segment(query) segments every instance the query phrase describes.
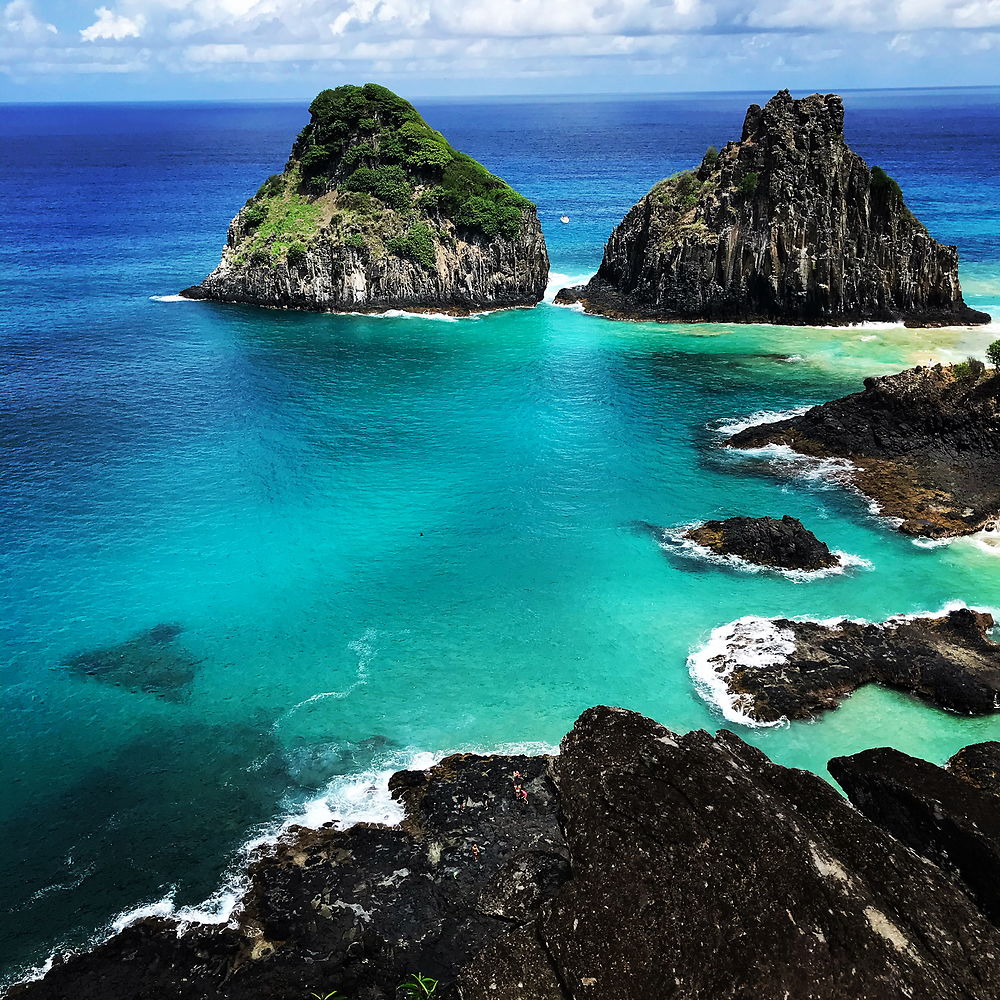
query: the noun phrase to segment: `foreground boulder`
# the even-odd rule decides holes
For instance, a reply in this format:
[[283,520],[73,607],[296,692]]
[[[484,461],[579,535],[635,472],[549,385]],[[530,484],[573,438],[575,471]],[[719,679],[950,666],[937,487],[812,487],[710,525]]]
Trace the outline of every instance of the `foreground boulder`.
[[750,449],[783,444],[806,456],[847,458],[855,467],[846,473],[862,492],[874,499],[882,514],[899,519],[902,533],[946,538],[995,527],[1000,514],[1000,375],[975,361],[953,366],[918,367],[893,375],[865,379],[863,391],[811,408],[806,413],[783,420],[748,427],[724,442],[731,448]]
[[993,741],[964,748],[943,768],[890,748],[879,748],[829,761],[829,770],[853,803],[864,815],[933,863],[953,872],[963,881],[971,897],[995,924],[1000,924],[1000,743]]
[[845,697],[864,684],[877,683],[913,694],[941,708],[967,715],[985,715],[996,711],[1000,697],[1000,646],[986,638],[994,622],[990,615],[962,607],[939,617],[901,616],[879,623],[856,621],[823,622],[747,617],[717,628],[706,645],[691,655],[689,663],[696,682],[706,696],[716,701],[729,718],[769,725],[785,719],[808,719],[825,710],[836,708]]
[[398,982],[417,971],[441,980],[439,994],[469,1000],[576,1000],[607,995],[626,1000],[672,997],[696,1000],[807,998],[817,1000],[995,1000],[1000,994],[1000,932],[981,914],[952,874],[926,863],[855,811],[818,776],[777,766],[730,733],[677,735],[641,716],[618,709],[596,708],[584,712],[554,758],[452,756],[427,772],[400,773],[391,786],[407,809],[403,825],[291,831],[287,840],[256,864],[249,892],[230,927],[182,930],[170,920],[144,920],[86,954],[60,960],[41,981],[13,989],[12,998],[106,1000],[162,997],[285,1000],[335,990],[360,1000],[395,997]]
[[608,241],[599,271],[587,285],[560,291],[556,302],[580,302],[585,310],[615,318],[689,321],[762,322],[789,324],[845,324],[868,320],[901,321],[913,326],[987,323],[991,317],[966,306],[959,286],[957,248],[938,244],[907,208],[898,184],[877,167],[870,168],[844,141],[844,109],[840,96],[815,94],[797,101],[784,89],[764,106],[749,107],[740,141],[727,144],[720,154],[711,148],[699,167],[661,181],[627,213]]
[[188,297],[287,308],[332,311],[432,310],[459,313],[536,304],[543,296],[548,276],[548,257],[534,205],[468,155],[458,152],[405,100],[383,87],[369,84],[322,91],[310,106],[310,122],[296,139],[284,171],[269,178],[232,221],[220,266],[200,284],[181,293]]
[[796,518],[786,515],[781,518],[737,516],[723,520],[711,520],[686,531],[683,536],[718,555],[733,556],[756,565],[790,570],[813,571],[839,566],[840,560],[834,553]]

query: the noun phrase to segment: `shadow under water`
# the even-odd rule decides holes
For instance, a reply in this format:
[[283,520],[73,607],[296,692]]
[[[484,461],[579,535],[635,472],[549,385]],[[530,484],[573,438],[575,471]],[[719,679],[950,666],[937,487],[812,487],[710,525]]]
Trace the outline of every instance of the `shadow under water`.
[[99,648],[74,655],[61,664],[78,676],[92,678],[137,693],[147,693],[171,702],[180,703],[187,700],[199,661],[181,646],[174,644],[183,627],[173,623],[163,623],[155,626],[117,645]]

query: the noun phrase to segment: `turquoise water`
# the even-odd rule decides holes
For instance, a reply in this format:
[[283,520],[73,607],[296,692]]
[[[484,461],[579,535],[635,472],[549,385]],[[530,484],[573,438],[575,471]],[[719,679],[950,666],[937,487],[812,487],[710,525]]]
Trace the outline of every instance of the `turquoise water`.
[[[892,532],[861,499],[825,477],[787,476],[766,461],[719,451],[717,423],[831,398],[857,388],[863,376],[982,349],[997,332],[618,324],[550,305],[465,320],[315,316],[152,299],[190,283],[213,266],[229,214],[283,156],[302,109],[236,106],[15,110],[4,120],[15,153],[5,167],[20,196],[0,233],[11,292],[0,305],[3,358],[3,686],[0,953],[9,970],[40,959],[59,941],[83,941],[122,911],[169,896],[179,905],[200,903],[218,887],[242,843],[304,809],[382,808],[351,775],[407,763],[416,752],[557,743],[581,710],[597,702],[632,707],[678,730],[720,727],[722,717],[695,692],[685,660],[715,626],[745,614],[882,617],[961,601],[1000,607],[1000,560],[972,541],[925,549]],[[596,266],[609,225],[655,179],[737,132],[747,96],[676,101],[427,106],[429,120],[538,200],[556,271],[580,277]],[[1000,316],[999,177],[952,151],[946,131],[974,119],[986,169],[1000,134],[997,93],[856,96],[858,150],[891,166],[934,233],[962,245],[969,302]],[[823,773],[828,757],[886,743],[939,762],[970,741],[1000,737],[1000,721],[956,718],[892,693],[868,688],[816,723],[739,732],[778,761]],[[866,558],[872,567],[807,583],[725,569],[669,554],[633,522],[670,526],[733,513],[797,515],[832,547]],[[184,627],[176,642],[199,662],[188,696],[174,701],[81,677],[61,666],[71,654],[111,645],[168,621]],[[635,150],[607,158],[612,137],[632,136]]]

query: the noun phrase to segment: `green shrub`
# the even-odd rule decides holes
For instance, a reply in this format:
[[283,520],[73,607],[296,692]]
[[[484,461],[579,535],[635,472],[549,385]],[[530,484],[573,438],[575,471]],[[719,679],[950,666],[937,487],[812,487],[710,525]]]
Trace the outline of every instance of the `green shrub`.
[[414,973],[409,978],[399,985],[398,989],[406,1000],[427,1000],[435,996],[439,981],[418,973]]
[[304,242],[300,240],[296,240],[289,245],[287,251],[287,260],[290,267],[297,267],[305,263],[307,256],[307,248]]
[[1000,368],[1000,338],[990,343],[985,352],[988,361],[996,368]]
[[348,235],[344,241],[345,245],[356,249],[364,251],[368,249],[367,244],[363,236],[359,233],[355,232]]
[[759,184],[759,174],[754,171],[748,171],[739,182],[738,189],[741,194],[747,197],[752,197],[757,191]]
[[880,167],[876,165],[871,168],[871,180],[870,185],[871,189],[876,191],[885,190],[902,199],[902,192],[899,184]]
[[249,230],[257,228],[266,218],[268,214],[267,206],[264,202],[258,201],[253,201],[242,211],[242,221],[245,229]]
[[405,171],[400,165],[386,164],[374,168],[364,167],[357,168],[342,184],[345,190],[368,193],[377,198],[387,205],[398,210],[404,210],[412,204],[414,191]]
[[386,242],[387,249],[398,256],[411,260],[429,270],[433,268],[436,260],[434,237],[432,231],[426,225],[419,223],[411,226],[405,236],[392,238]]
[[706,169],[710,170],[714,169],[718,162],[719,158],[719,151],[714,145],[710,145],[706,151],[703,158],[702,164]]

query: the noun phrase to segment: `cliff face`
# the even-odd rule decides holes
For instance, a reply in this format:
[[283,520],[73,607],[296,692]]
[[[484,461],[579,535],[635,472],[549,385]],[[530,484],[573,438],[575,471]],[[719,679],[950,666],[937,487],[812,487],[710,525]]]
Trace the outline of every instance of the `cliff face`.
[[954,873],[927,863],[849,806],[833,788],[815,775],[775,765],[730,732],[676,734],[632,712],[602,707],[585,711],[554,757],[452,756],[427,772],[402,772],[390,784],[407,809],[403,825],[295,831],[253,869],[251,888],[229,926],[183,928],[169,920],[147,917],[91,952],[60,960],[40,982],[13,988],[11,1000],[284,1000],[336,990],[348,998],[391,1000],[406,976],[417,971],[442,981],[437,995],[462,1000],[648,1000],[652,997],[716,1000],[793,997],[819,1000],[995,1000],[1000,994],[1000,932],[976,906]]
[[893,375],[865,379],[865,390],[818,406],[796,417],[747,428],[724,442],[732,448],[751,449],[781,443],[809,456],[848,458],[854,466],[849,474],[859,489],[876,500],[883,514],[900,519],[900,530],[907,534],[940,537],[960,535],[996,527],[1000,514],[1000,376],[975,360],[951,367],[919,367]]
[[681,173],[657,184],[625,217],[609,238],[599,272],[586,286],[562,291],[556,301],[580,301],[588,311],[620,318],[801,324],[842,324],[868,320],[902,321],[914,325],[986,323],[989,317],[964,305],[958,278],[956,247],[938,244],[907,208],[897,184],[877,167],[871,169],[844,142],[844,108],[838,95],[816,95],[795,101],[782,90],[762,108],[754,104],[747,112],[741,141],[729,143],[720,153],[710,150],[697,170]]
[[534,305],[544,295],[549,261],[534,205],[467,155],[457,152],[440,133],[430,128],[410,104],[384,88],[369,83],[363,87],[347,86],[322,92],[310,105],[310,122],[296,140],[284,172],[268,179],[232,221],[220,266],[200,284],[181,293],[189,297],[288,308],[331,311],[379,311],[397,308],[460,312]]

